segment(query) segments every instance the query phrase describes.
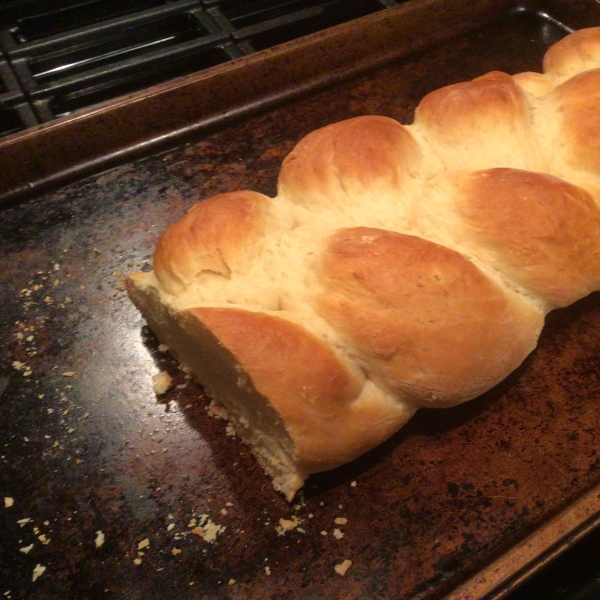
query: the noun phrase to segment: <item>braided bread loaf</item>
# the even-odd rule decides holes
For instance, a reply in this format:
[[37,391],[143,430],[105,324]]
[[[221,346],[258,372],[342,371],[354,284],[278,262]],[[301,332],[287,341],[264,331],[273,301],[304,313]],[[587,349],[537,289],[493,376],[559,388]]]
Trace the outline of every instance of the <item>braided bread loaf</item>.
[[275,199],[249,190],[227,193],[201,202],[162,234],[156,246],[153,271],[127,277],[128,294],[159,338],[225,408],[236,431],[248,443],[278,490],[291,500],[309,474],[334,468],[373,448],[397,431],[421,407],[447,407],[475,398],[501,381],[535,348],[547,311],[568,305],[600,287],[600,27],[577,31],[551,47],[544,58],[544,73],[523,73],[513,76],[498,72],[437,90],[420,101],[413,124],[406,127],[387,117],[364,116],[333,124],[305,136],[283,162]]

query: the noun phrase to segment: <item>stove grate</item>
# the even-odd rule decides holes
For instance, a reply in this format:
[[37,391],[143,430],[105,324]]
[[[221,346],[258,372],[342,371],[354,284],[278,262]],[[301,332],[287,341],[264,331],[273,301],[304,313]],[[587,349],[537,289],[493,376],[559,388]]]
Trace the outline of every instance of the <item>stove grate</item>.
[[172,0],[15,0],[0,4],[0,136],[11,134],[114,98],[205,69],[399,4],[405,0]]

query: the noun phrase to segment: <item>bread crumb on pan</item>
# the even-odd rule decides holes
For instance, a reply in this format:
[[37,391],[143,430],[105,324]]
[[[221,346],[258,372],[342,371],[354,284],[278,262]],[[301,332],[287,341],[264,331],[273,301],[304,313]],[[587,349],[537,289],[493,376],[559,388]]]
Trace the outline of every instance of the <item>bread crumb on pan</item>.
[[137,546],[138,550],[141,550],[150,546],[150,542],[149,538],[145,538],[145,539],[139,542]]
[[279,536],[285,535],[286,532],[297,529],[301,522],[296,515],[292,515],[291,519],[279,518],[279,525],[275,528]]
[[342,563],[335,565],[334,570],[340,575],[344,576],[352,564],[352,560],[345,559]]
[[38,563],[34,568],[33,570],[32,581],[36,581],[46,570],[46,566],[44,566]]
[[105,537],[104,533],[100,530],[96,532],[95,543],[95,547],[97,548],[101,547],[104,543],[105,541]]
[[172,384],[172,379],[170,375],[165,371],[161,371],[153,376],[153,388],[154,392],[158,395],[163,395],[171,388]]

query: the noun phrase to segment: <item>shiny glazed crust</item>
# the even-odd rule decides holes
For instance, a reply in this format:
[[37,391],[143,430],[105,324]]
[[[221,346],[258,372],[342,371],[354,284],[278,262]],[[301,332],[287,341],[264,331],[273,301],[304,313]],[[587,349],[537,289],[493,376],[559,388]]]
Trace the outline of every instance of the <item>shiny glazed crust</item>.
[[575,32],[548,50],[542,72],[511,75],[497,72],[434,91],[423,99],[410,126],[385,117],[363,116],[330,125],[305,136],[283,162],[275,199],[245,189],[202,201],[163,233],[156,247],[153,272],[132,274],[126,281],[128,294],[159,338],[227,410],[232,423],[279,489],[290,501],[309,474],[342,465],[390,437],[421,407],[446,407],[475,398],[508,376],[536,346],[547,311],[570,304],[600,288],[600,27]]
[[357,359],[368,375],[383,387],[413,405],[438,407],[454,405],[474,397],[489,389],[517,367],[535,346],[543,323],[542,315],[532,304],[522,301],[518,295],[484,275],[473,263],[456,251],[416,236],[382,230],[361,227],[337,230],[322,257],[321,278],[324,291],[318,298],[317,310],[343,334],[346,342],[355,349]]

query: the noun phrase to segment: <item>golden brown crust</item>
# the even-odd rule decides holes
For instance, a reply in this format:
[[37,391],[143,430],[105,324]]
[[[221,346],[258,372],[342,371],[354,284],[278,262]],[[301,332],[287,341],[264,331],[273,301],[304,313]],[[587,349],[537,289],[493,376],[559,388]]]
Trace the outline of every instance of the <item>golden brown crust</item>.
[[509,75],[501,72],[492,72],[473,80],[444,87],[432,92],[423,98],[415,112],[415,124],[423,134],[433,150],[439,157],[447,170],[466,167],[478,169],[502,166],[507,167],[524,168],[534,164],[537,155],[530,120],[529,107],[522,90]]
[[202,307],[187,311],[207,328],[232,355],[249,377],[254,387],[271,405],[283,420],[296,449],[296,459],[302,471],[308,473],[326,470],[345,463],[385,440],[406,420],[404,407],[379,400],[376,396],[359,398],[364,383],[351,374],[329,346],[298,324],[275,315],[233,308],[216,308]]
[[553,307],[566,306],[600,287],[600,211],[589,194],[579,187],[552,176],[528,171],[505,169],[492,169],[478,172],[460,171],[440,177],[435,185],[441,194],[430,210],[452,215],[442,219],[454,239],[473,252],[485,263],[492,266],[506,277],[543,299]]
[[524,72],[513,75],[512,78],[515,83],[526,92],[535,97],[543,97],[554,89],[555,85],[552,79],[548,76],[544,74],[533,72]]
[[544,72],[558,79],[562,80],[572,77],[578,73],[600,66],[600,28],[586,28],[576,31],[559,41],[549,48],[544,57],[543,64]]
[[169,227],[159,238],[154,255],[154,270],[165,291],[173,294],[180,292],[203,272],[207,271],[229,277],[232,271],[244,269],[257,254],[256,242],[264,235],[265,227],[263,213],[271,202],[269,198],[256,192],[245,190],[218,195],[193,206],[184,217]]
[[283,162],[279,178],[279,193],[296,203],[309,206],[334,204],[340,208],[363,203],[365,195],[394,194],[401,200],[400,194],[410,181],[412,174],[419,170],[422,164],[422,156],[418,145],[406,128],[393,119],[377,116],[366,116],[350,119],[324,127],[309,134],[301,140]]
[[361,227],[336,231],[322,258],[320,276],[324,291],[318,302],[318,309],[347,339],[357,352],[363,367],[372,377],[410,402],[421,406],[452,405],[472,398],[493,386],[518,366],[535,345],[543,323],[542,314],[502,289],[479,271],[477,267],[457,252],[418,237]]
[[576,170],[593,174],[600,180],[600,121],[600,69],[595,69],[575,76],[559,86],[548,96],[546,102],[552,109],[551,118],[558,119],[558,126],[557,133],[553,148],[557,155],[553,166],[563,163]]

